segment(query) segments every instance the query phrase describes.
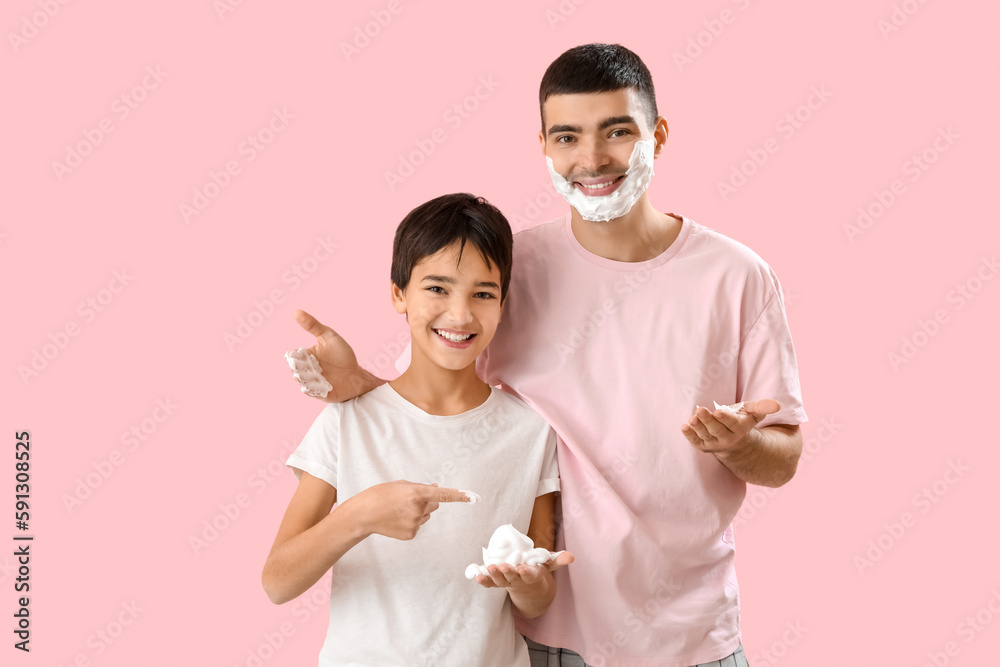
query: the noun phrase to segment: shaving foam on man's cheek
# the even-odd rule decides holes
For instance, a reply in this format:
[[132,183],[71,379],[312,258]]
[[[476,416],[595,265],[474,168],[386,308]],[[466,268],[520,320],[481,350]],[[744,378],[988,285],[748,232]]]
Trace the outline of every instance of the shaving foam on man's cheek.
[[649,139],[637,141],[630,156],[628,169],[621,185],[612,194],[603,196],[588,196],[581,192],[554,169],[552,158],[546,156],[547,165],[555,188],[572,207],[576,209],[584,220],[600,222],[605,222],[626,215],[646,190],[653,174],[653,157],[654,141]]

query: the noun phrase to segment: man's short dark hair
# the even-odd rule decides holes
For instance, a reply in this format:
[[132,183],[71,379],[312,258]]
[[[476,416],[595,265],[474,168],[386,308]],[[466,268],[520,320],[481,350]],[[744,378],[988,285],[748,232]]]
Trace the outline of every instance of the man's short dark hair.
[[496,264],[501,276],[501,302],[505,299],[510,281],[512,262],[512,232],[508,221],[498,209],[483,198],[467,193],[456,193],[438,197],[418,206],[408,213],[397,228],[393,244],[391,279],[400,289],[406,289],[416,263],[459,241],[459,260],[467,242],[471,243],[480,253],[490,269]]
[[594,43],[575,47],[568,50],[551,63],[542,78],[539,93],[539,100],[543,133],[545,129],[544,104],[551,95],[607,92],[628,88],[636,89],[647,114],[650,127],[654,126],[658,115],[652,78],[648,68],[634,52],[620,45]]

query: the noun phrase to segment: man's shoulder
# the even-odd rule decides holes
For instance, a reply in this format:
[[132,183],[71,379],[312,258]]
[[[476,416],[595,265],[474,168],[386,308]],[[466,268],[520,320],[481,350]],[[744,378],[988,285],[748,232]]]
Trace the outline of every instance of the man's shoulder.
[[528,249],[551,244],[561,237],[563,224],[565,226],[566,214],[552,220],[527,228],[518,231],[513,235],[515,251]]
[[688,241],[685,245],[684,254],[694,260],[716,262],[725,266],[731,271],[748,274],[767,275],[772,273],[771,268],[759,254],[743,243],[712,228],[688,219],[691,229]]

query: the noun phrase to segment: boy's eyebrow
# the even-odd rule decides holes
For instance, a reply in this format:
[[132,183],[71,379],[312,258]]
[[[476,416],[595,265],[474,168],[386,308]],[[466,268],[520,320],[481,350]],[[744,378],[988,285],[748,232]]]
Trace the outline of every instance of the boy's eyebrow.
[[[422,282],[439,282],[449,284],[456,284],[456,279],[447,276],[431,275],[427,275],[422,278]],[[500,287],[496,282],[490,281],[481,281],[476,283],[476,287],[486,287],[498,289],[499,291]]]

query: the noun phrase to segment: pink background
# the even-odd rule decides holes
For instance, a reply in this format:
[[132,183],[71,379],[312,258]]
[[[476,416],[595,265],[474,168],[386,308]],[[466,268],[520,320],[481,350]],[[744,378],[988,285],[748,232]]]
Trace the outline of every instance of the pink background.
[[[343,332],[368,366],[386,375],[404,323],[388,305],[388,261],[393,229],[408,209],[434,195],[466,190],[487,196],[521,229],[563,214],[567,206],[553,197],[538,146],[537,85],[547,64],[569,46],[595,41],[623,42],[650,65],[671,135],[650,190],[654,206],[691,217],[753,247],[783,280],[810,421],[804,428],[807,454],[794,481],[771,496],[752,487],[736,528],[746,651],[752,665],[991,665],[1000,635],[1000,579],[986,511],[996,500],[997,302],[996,258],[1000,244],[995,210],[1000,8],[994,3],[896,2],[898,30],[882,34],[895,13],[893,0],[820,4],[787,0],[689,3],[504,2],[239,3],[222,13],[211,0],[165,3],[10,0],[2,11],[3,138],[0,273],[3,284],[3,446],[0,486],[0,601],[4,665],[313,665],[325,631],[324,592],[277,608],[258,584],[260,569],[295,483],[280,467],[321,406],[297,393],[281,353],[312,341],[292,321],[295,308],[305,308]],[[31,431],[31,655],[13,649],[14,432]],[[212,199],[187,221],[180,210],[207,187]],[[403,161],[420,163],[392,189],[385,178]],[[718,189],[737,169],[751,175],[725,198]],[[877,213],[881,215],[850,233],[861,206]],[[86,154],[61,174],[70,146]],[[258,136],[261,148],[250,161],[249,135]],[[925,171],[911,161],[926,152]],[[781,119],[799,113],[796,129]]]

